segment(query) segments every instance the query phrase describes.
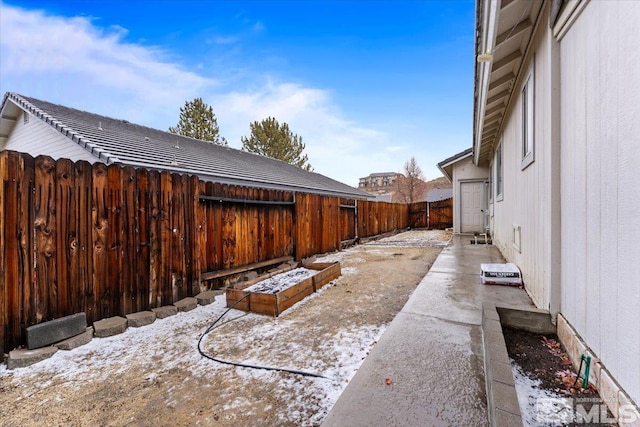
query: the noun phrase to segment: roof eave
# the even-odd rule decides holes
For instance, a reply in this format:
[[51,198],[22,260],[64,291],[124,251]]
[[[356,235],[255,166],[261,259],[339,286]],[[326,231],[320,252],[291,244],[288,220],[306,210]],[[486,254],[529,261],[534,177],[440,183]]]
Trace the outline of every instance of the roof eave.
[[477,0],[476,5],[477,9],[476,20],[476,39],[475,66],[474,97],[473,160],[475,165],[480,165],[480,157],[483,146],[482,136],[483,137],[484,114],[488,97],[488,90],[491,74],[493,62],[477,62],[478,55],[485,53],[493,53],[495,48],[495,42],[498,24],[499,13],[501,0]]
[[116,163],[123,165],[131,166],[135,168],[142,168],[160,171],[167,171],[175,173],[199,176],[200,180],[215,182],[223,184],[234,185],[256,188],[261,188],[317,194],[356,199],[371,199],[371,196],[356,189],[354,192],[331,190],[326,190],[319,188],[310,188],[306,187],[241,178],[230,176],[205,174],[201,171],[173,166],[148,163],[118,160]]
[[[251,153],[243,153],[243,158],[237,163],[244,167],[244,173],[230,175],[227,168],[207,170],[198,169],[199,162],[187,162],[181,166],[174,157],[174,163],[157,162],[155,157],[146,158],[142,156],[127,159],[127,155],[120,155],[122,147],[116,146],[115,152],[110,145],[102,140],[102,136],[94,137],[91,132],[87,134],[82,126],[75,126],[79,119],[75,117],[71,122],[59,111],[71,110],[85,120],[84,114],[92,114],[91,119],[98,120],[101,116],[41,101],[14,93],[8,92],[5,96],[2,106],[8,105],[15,106],[16,111],[24,110],[46,124],[90,153],[103,163],[125,165],[156,170],[165,170],[183,174],[195,175],[207,180],[213,180],[257,188],[276,188],[289,191],[327,195],[352,199],[371,200],[371,196],[357,189],[323,175],[306,172],[303,173],[316,176],[297,176],[297,172],[285,171],[280,174],[271,173],[274,168],[283,167],[294,168],[292,166],[274,159],[267,160],[262,156]],[[114,132],[130,132],[150,131],[154,136],[157,132],[163,136],[166,132],[148,128],[122,121],[126,125],[121,125],[120,121],[105,116],[105,120],[114,121],[116,125]],[[247,174],[246,157],[256,156],[254,160],[260,158],[259,167],[263,169],[263,173]],[[184,141],[203,143],[201,141],[179,136]],[[189,155],[197,155],[199,147],[195,147]],[[135,130],[117,128],[121,126],[135,127]],[[166,145],[167,138],[157,140]],[[271,164],[274,162],[282,163],[282,166]],[[226,146],[228,150],[239,151]],[[149,142],[149,137],[145,135],[145,140]]]
[[448,180],[449,182],[453,182],[452,179],[452,168],[444,167],[445,166],[441,167],[439,164],[438,167],[438,168],[441,172]]
[[458,162],[467,158],[473,156],[473,151],[471,147],[450,157],[438,163],[437,167],[450,182],[453,182],[452,175],[453,177],[453,165]]
[[477,61],[474,84],[474,124],[473,133],[474,163],[478,166],[488,166],[491,156],[503,129],[506,117],[516,96],[516,89],[526,71],[525,62],[529,58],[536,30],[541,20],[544,0],[532,0],[525,2],[510,0],[477,0],[478,11],[476,21],[476,59],[482,59],[482,63]]

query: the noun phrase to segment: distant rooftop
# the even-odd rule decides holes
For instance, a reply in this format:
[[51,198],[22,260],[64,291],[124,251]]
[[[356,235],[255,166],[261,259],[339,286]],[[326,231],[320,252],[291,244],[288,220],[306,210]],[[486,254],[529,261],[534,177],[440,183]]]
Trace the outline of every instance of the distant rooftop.
[[3,98],[0,111],[4,112],[10,102],[37,117],[91,153],[104,163],[113,163],[197,175],[204,180],[245,186],[315,193],[354,198],[371,198],[371,195],[323,175],[307,171],[282,161],[224,146],[214,144],[131,123],[125,120],[116,119],[63,106],[9,92]]
[[448,199],[453,197],[453,188],[446,188],[444,189],[432,189],[426,192],[425,201],[429,202],[433,202]]

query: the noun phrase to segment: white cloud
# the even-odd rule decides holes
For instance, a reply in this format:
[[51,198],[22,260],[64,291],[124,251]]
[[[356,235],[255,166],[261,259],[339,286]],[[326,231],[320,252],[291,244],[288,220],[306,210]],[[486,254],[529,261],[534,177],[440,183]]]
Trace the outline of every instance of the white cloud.
[[[401,171],[403,163],[414,154],[422,166],[428,166],[419,153],[411,152],[410,143],[391,122],[372,126],[348,120],[335,102],[332,91],[253,74],[250,70],[241,70],[245,83],[236,81],[233,87],[225,86],[214,77],[183,69],[164,49],[125,42],[127,30],[120,27],[98,28],[91,19],[83,17],[66,18],[0,4],[0,86],[3,92],[7,90],[65,105],[162,129],[176,123],[179,108],[187,100],[200,96],[214,107],[222,133],[233,147],[240,148],[240,137],[249,135],[249,123],[271,116],[290,125],[292,131],[303,137],[310,162],[318,172],[355,186],[359,177],[382,171]],[[378,129],[382,125],[395,131],[393,135]],[[217,43],[234,42],[231,38],[221,39]],[[253,30],[265,29],[259,21]],[[194,63],[203,63],[199,58],[189,58]],[[229,63],[227,68],[236,68],[236,64]],[[441,159],[427,159],[432,164]]]
[[157,48],[126,43],[123,39],[127,31],[120,27],[112,27],[108,30],[97,28],[88,17],[66,18],[48,15],[40,11],[29,11],[2,4],[0,16],[0,58],[2,65],[0,72],[0,83],[3,91],[13,91],[105,114],[111,111],[118,111],[117,117],[129,117],[133,120],[153,121],[153,117],[172,105],[176,109],[187,99],[214,85],[215,81],[186,70],[168,61],[164,52]]
[[[240,137],[249,135],[249,124],[254,121],[259,121],[270,116],[275,118],[280,122],[287,122],[292,132],[302,136],[310,162],[316,171],[355,186],[359,178],[380,169],[389,170],[390,159],[387,150],[389,143],[389,134],[372,128],[363,127],[344,118],[333,101],[329,91],[290,83],[279,83],[267,78],[261,87],[240,91],[235,91],[219,96],[214,101],[221,130],[235,147],[240,147]],[[391,169],[399,169],[401,165]]]

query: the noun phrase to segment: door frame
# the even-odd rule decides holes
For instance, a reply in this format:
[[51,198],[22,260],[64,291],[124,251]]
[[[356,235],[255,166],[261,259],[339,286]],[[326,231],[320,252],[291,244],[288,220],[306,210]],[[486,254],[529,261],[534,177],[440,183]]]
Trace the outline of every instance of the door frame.
[[463,214],[462,210],[463,206],[462,199],[462,184],[475,183],[482,183],[482,209],[483,213],[482,226],[484,230],[487,230],[488,225],[487,222],[488,202],[487,201],[488,196],[487,191],[486,178],[477,178],[475,179],[466,179],[458,181],[458,188],[459,200],[456,208],[458,212],[458,222],[457,226],[460,234],[465,234],[462,230],[462,224]]

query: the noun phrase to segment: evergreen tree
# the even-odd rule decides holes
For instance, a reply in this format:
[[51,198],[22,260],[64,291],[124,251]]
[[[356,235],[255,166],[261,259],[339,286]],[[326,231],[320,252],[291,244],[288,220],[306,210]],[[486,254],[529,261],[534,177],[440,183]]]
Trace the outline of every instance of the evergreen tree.
[[311,166],[308,162],[308,156],[303,154],[305,147],[301,137],[291,132],[287,123],[279,124],[275,118],[269,117],[260,122],[256,121],[250,124],[251,134],[249,138],[243,137],[241,139],[243,145],[242,150],[262,155],[283,161],[309,171],[313,170]]
[[203,102],[202,98],[196,98],[192,101],[186,101],[184,107],[180,107],[180,118],[178,124],[174,127],[169,127],[169,132],[225,146],[228,144],[225,138],[219,135],[219,127],[212,107]]

